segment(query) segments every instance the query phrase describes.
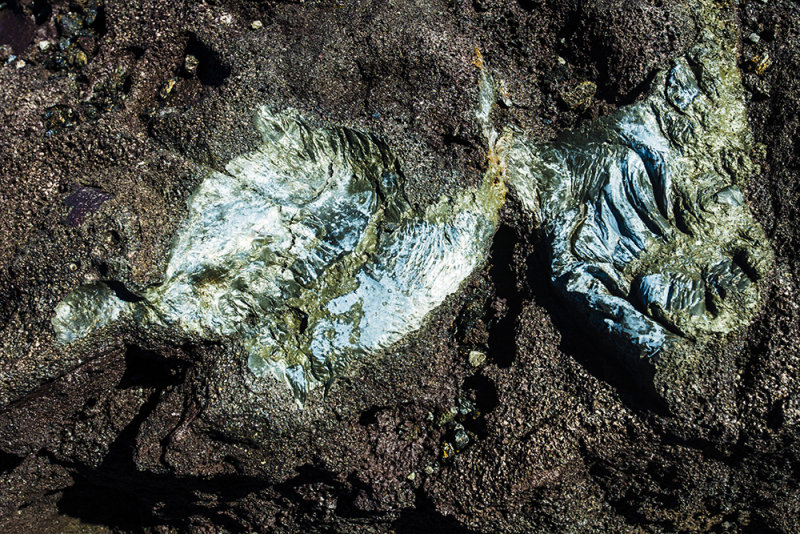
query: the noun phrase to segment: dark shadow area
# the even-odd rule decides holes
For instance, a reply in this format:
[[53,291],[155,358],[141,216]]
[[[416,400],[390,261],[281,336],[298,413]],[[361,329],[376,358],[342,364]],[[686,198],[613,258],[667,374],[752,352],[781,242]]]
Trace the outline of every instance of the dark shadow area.
[[372,407],[362,412],[359,417],[358,423],[363,426],[368,426],[377,423],[377,414],[384,408],[380,407]]
[[474,398],[476,408],[484,415],[492,411],[497,407],[499,400],[496,386],[492,380],[482,375],[474,375],[465,379],[462,388],[469,395]]
[[735,265],[741,269],[752,282],[756,282],[760,281],[761,277],[755,267],[751,263],[748,258],[748,254],[746,250],[737,250],[734,254],[732,260]]
[[123,301],[135,303],[144,300],[143,297],[139,296],[127,289],[125,285],[121,282],[113,280],[109,280],[104,282],[115,294],[117,298]]
[[16,311],[19,304],[20,292],[10,281],[11,277],[10,275],[8,280],[4,280],[0,277],[0,328],[5,327],[6,324]]
[[[96,468],[65,463],[51,455],[50,461],[73,469],[76,483],[64,492],[58,503],[59,513],[78,518],[85,523],[98,524],[126,531],[139,531],[144,527],[168,525],[182,532],[187,526],[187,519],[193,516],[206,518],[226,531],[239,532],[245,527],[227,513],[225,503],[236,501],[255,491],[267,488],[269,483],[254,477],[235,475],[223,475],[211,477],[188,476],[184,477],[140,471],[133,460],[139,428],[157,406],[162,391],[156,390],[148,398],[137,415],[122,431],[111,445],[102,463]],[[203,493],[218,495],[221,504],[211,511],[198,495]],[[158,508],[158,519],[153,513]]]
[[626,349],[615,344],[614,338],[599,334],[591,328],[591,318],[566,301],[553,285],[551,281],[550,256],[548,244],[542,242],[537,244],[527,263],[527,277],[535,302],[547,311],[554,325],[561,335],[561,342],[559,349],[579,362],[586,370],[599,379],[613,386],[625,404],[636,410],[646,409],[664,415],[668,414],[666,406],[653,387],[653,369],[646,361],[632,354]]
[[58,505],[60,512],[79,517],[84,522],[113,526],[122,529],[136,531],[140,528],[153,523],[148,521],[149,511],[137,503],[126,492],[111,486],[94,486],[90,484],[77,483],[65,492]]
[[641,97],[646,95],[651,87],[655,78],[659,71],[658,70],[654,70],[649,73],[645,79],[625,94],[617,95],[616,99],[619,106],[624,106],[632,104]]
[[581,10],[574,9],[564,14],[567,21],[557,36],[560,46],[557,46],[560,56],[564,57],[570,65],[574,66],[576,72],[580,72],[586,78],[592,78],[597,87],[596,97],[611,102],[618,100],[619,96],[616,92],[610,89],[610,76],[606,65],[612,55],[613,51],[607,43],[596,39],[587,34],[587,21]]
[[[310,463],[296,467],[297,475],[274,487],[282,497],[295,504],[298,512],[309,518],[316,517],[323,519],[326,512],[324,503],[312,497],[330,496],[344,496],[349,493],[347,485],[337,480],[333,473]],[[337,510],[339,509],[338,498],[337,499]],[[311,490],[304,492],[304,488]]]
[[517,3],[522,10],[527,11],[531,11],[539,9],[543,7],[543,0],[517,0]]
[[475,148],[474,142],[469,138],[465,136],[460,135],[447,134],[443,136],[443,142],[447,145],[458,145],[467,148],[471,149]]
[[[602,35],[592,34],[591,28],[599,23],[588,17],[579,9],[566,12],[566,23],[558,34],[558,42],[562,43],[558,48],[560,55],[568,60],[569,64],[575,68],[575,72],[579,73],[595,82],[597,86],[596,98],[620,106],[630,105],[648,93],[653,81],[658,73],[658,69],[653,69],[646,73],[642,81],[626,90],[615,85],[613,77],[615,65],[619,59],[619,50],[614,49]],[[536,4],[536,0],[518,0],[521,6],[525,4]]]
[[104,3],[101,1],[96,1],[95,4],[97,7],[93,9],[89,7],[87,15],[91,18],[94,14],[94,20],[92,24],[97,36],[104,36],[107,32],[107,24]]
[[127,347],[125,355],[126,369],[117,387],[121,389],[132,387],[163,388],[181,383],[188,368],[188,363],[180,360],[167,358],[154,351],[144,349],[135,345],[131,345]]
[[[480,375],[474,375],[467,378],[462,385],[462,389],[474,402],[475,412],[466,417],[459,418],[465,430],[473,433],[480,440],[486,439],[489,435],[489,429],[486,422],[485,416],[496,408],[499,401],[495,384],[487,377]],[[445,438],[453,441],[456,439],[452,435]]]
[[[357,473],[351,473],[343,483],[337,479],[334,473],[311,463],[296,467],[297,475],[273,487],[285,501],[292,504],[298,519],[297,529],[304,526],[317,532],[320,526],[331,520],[331,513],[335,510],[335,517],[356,520],[366,520],[370,523],[380,522],[384,512],[364,510],[359,507],[356,502],[359,498],[374,502],[376,498],[371,487],[360,479]],[[335,499],[336,504],[333,510],[327,507],[326,503]]]
[[509,368],[516,357],[515,331],[517,318],[521,312],[523,299],[516,287],[516,276],[513,266],[515,244],[519,241],[519,237],[512,227],[503,224],[495,235],[490,254],[490,260],[491,265],[490,276],[495,288],[498,298],[506,301],[508,309],[506,313],[491,325],[489,332],[489,357],[501,368]]
[[771,409],[767,414],[767,427],[773,430],[777,430],[781,428],[784,424],[784,420],[783,401],[779,400],[773,404]]
[[184,56],[191,55],[198,59],[198,63],[196,73],[198,78],[203,85],[213,87],[217,87],[221,86],[230,74],[230,68],[222,62],[217,53],[201,41],[194,35],[190,33]]
[[0,450],[0,474],[8,473],[12,471],[22,463],[23,458],[16,455],[4,452]]
[[29,7],[34,18],[35,24],[40,25],[49,21],[52,14],[52,8],[48,0],[33,0]]
[[144,55],[146,50],[142,47],[134,45],[133,45],[126,47],[126,50],[132,53],[135,59],[141,59]]
[[766,526],[762,524],[758,524],[758,522],[753,522],[757,524],[752,524],[745,527],[742,531],[745,534],[783,534],[783,531],[779,530],[775,528]]
[[[157,407],[165,387],[184,382],[189,363],[174,359],[165,358],[157,353],[137,346],[129,346],[125,356],[127,368],[117,388],[144,387],[153,389],[137,414],[122,430],[109,447],[108,452],[100,465],[95,467],[64,461],[51,454],[47,455],[51,462],[69,468],[73,473],[75,484],[64,491],[57,505],[59,513],[78,518],[85,523],[105,525],[109,528],[135,532],[154,526],[168,526],[184,532],[191,517],[202,517],[228,532],[239,532],[245,527],[228,514],[226,503],[234,502],[253,492],[265,489],[270,484],[257,478],[232,474],[205,477],[197,476],[177,476],[167,473],[156,473],[139,470],[134,460],[138,435],[143,424]],[[213,494],[219,497],[220,505],[211,511],[200,494]]]
[[477,534],[477,531],[468,528],[454,518],[448,517],[439,512],[430,501],[422,489],[417,490],[414,508],[402,511],[398,519],[392,524],[392,528],[399,534],[439,533],[458,534]]
[[34,22],[22,9],[17,0],[6,0],[4,8],[0,9],[0,45],[10,45],[15,54],[21,54],[33,41],[35,29]]

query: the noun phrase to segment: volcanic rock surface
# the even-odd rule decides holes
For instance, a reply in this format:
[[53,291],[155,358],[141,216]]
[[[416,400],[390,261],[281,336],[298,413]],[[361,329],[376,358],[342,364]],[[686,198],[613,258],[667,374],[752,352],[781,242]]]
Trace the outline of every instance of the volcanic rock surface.
[[[797,2],[640,0],[306,1],[113,2],[108,0],[11,0],[0,13],[0,277],[0,532],[272,531],[281,532],[800,532],[800,315],[798,206],[800,197],[800,6]],[[565,135],[613,123],[629,109],[644,106],[670,73],[688,62],[705,100],[714,101],[704,64],[689,61],[706,40],[709,21],[726,30],[725,61],[741,75],[735,129],[750,136],[713,178],[692,173],[688,182],[704,184],[681,208],[718,206],[729,229],[749,227],[756,239],[724,251],[744,274],[746,318],[703,330],[655,296],[638,310],[674,330],[692,348],[676,352],[669,367],[632,367],[626,346],[609,342],[553,283],[553,249],[539,217],[513,189],[504,200],[488,255],[471,258],[476,268],[406,335],[310,391],[301,409],[291,389],[253,373],[242,338],[197,335],[159,321],[109,320],[116,308],[88,314],[107,325],[72,343],[62,343],[52,325],[60,303],[80,287],[100,290],[128,308],[144,307],[147,295],[168,284],[173,246],[193,214],[192,198],[210,174],[231,175],[225,166],[259,150],[264,140],[253,124],[254,111],[264,104],[274,112],[295,109],[312,131],[335,129],[366,133],[398,161],[397,194],[413,220],[425,219],[432,207],[512,177],[503,131],[534,146],[559,150]],[[484,114],[481,78],[490,72],[496,100]],[[298,331],[313,332],[297,310],[283,314]]]

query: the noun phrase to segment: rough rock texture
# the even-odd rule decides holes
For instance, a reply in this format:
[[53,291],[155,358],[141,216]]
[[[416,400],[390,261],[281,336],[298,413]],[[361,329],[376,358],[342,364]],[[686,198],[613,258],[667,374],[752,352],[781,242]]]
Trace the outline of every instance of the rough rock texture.
[[[0,44],[10,43],[16,58],[0,68],[0,267],[0,531],[151,531],[438,532],[797,532],[800,528],[800,387],[797,382],[800,326],[797,212],[800,201],[800,5],[790,0],[715,3],[742,36],[737,50],[756,147],[751,156],[759,168],[742,193],[772,245],[777,263],[761,282],[765,305],[751,324],[705,347],[706,375],[683,397],[682,410],[667,411],[625,373],[562,305],[549,283],[547,250],[528,231],[533,222],[510,199],[487,265],[430,317],[422,332],[383,355],[375,373],[352,371],[299,410],[287,391],[253,388],[241,352],[222,342],[190,342],[125,324],[75,349],[56,346],[50,322],[57,302],[79,285],[107,279],[127,299],[163,279],[168,249],[205,165],[220,171],[228,160],[257,147],[249,120],[255,102],[296,108],[315,121],[372,131],[406,164],[406,196],[417,209],[482,181],[488,152],[474,112],[479,76],[472,62],[476,45],[507,92],[494,121],[520,126],[541,142],[638,99],[654,74],[696,42],[698,23],[690,1],[650,1],[298,2],[114,2],[17,0],[0,19]],[[484,364],[468,361],[473,350],[488,354]],[[187,54],[200,63],[186,71]]]
[[163,282],[132,296],[117,294],[114,282],[89,283],[68,294],[56,308],[52,323],[58,341],[63,344],[75,343],[119,321],[136,322],[143,330],[166,329],[187,340],[242,342],[248,355],[248,367],[258,378],[273,377],[289,386],[302,407],[309,389],[329,383],[344,372],[352,360],[368,358],[420,328],[428,314],[459,289],[461,283],[486,261],[506,190],[490,171],[479,188],[468,188],[454,198],[444,198],[421,213],[411,210],[402,193],[402,167],[381,141],[360,131],[338,128],[311,129],[294,111],[275,115],[264,107],[254,113],[254,122],[263,139],[257,150],[230,161],[223,172],[209,172],[191,196],[188,214],[172,244]]
[[684,55],[657,73],[646,97],[578,129],[565,132],[549,143],[537,143],[522,133],[515,135],[507,155],[509,186],[525,210],[530,213],[549,252],[551,279],[574,314],[583,316],[613,351],[628,355],[622,361],[633,368],[633,376],[662,394],[671,411],[683,411],[684,395],[702,379],[705,368],[717,366],[717,359],[702,352],[717,336],[748,325],[763,302],[757,285],[772,268],[773,258],[763,230],[751,214],[741,191],[754,170],[750,157],[752,139],[746,115],[741,78],[733,50],[737,36],[713,10],[700,17],[702,29],[697,43]]

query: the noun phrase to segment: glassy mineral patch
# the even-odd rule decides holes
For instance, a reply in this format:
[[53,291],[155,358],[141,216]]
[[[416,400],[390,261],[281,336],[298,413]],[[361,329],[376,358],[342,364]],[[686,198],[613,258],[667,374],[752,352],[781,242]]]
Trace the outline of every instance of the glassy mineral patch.
[[586,315],[595,326],[638,354],[653,355],[682,339],[697,340],[711,333],[725,333],[748,322],[760,304],[755,281],[770,267],[771,255],[763,232],[748,210],[740,188],[754,169],[749,157],[751,143],[734,46],[727,47],[715,33],[707,29],[696,48],[657,76],[649,96],[579,130],[565,133],[553,143],[537,144],[518,136],[509,152],[509,184],[524,207],[532,213],[551,250],[552,281],[567,299]]
[[271,374],[287,381],[302,404],[308,388],[332,380],[351,361],[384,349],[420,327],[426,315],[444,301],[487,257],[505,187],[488,173],[484,184],[453,199],[444,199],[421,213],[412,209],[403,196],[399,163],[380,139],[346,128],[312,128],[294,112],[273,115],[264,107],[257,112],[256,125],[263,141],[258,150],[230,161],[224,172],[210,172],[190,198],[188,218],[175,238],[163,283],[144,292],[141,302],[123,302],[104,284],[81,287],[58,304],[53,322],[58,341],[71,342],[124,316],[143,324],[157,324],[208,340],[238,335],[247,351],[249,367],[256,376]]

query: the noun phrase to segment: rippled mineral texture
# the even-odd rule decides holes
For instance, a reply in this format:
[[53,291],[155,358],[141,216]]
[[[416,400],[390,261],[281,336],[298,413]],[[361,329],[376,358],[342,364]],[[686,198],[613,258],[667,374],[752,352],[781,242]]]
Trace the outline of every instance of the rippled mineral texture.
[[262,107],[255,118],[263,142],[259,148],[226,164],[224,172],[210,172],[190,198],[188,219],[175,238],[163,283],[144,291],[136,303],[121,300],[112,288],[101,283],[79,288],[57,306],[53,324],[58,340],[69,343],[124,317],[145,324],[160,324],[197,338],[214,340],[237,334],[244,344],[250,370],[258,376],[272,375],[288,383],[302,405],[308,387],[331,381],[352,360],[384,349],[420,327],[426,315],[445,300],[486,259],[505,189],[489,177],[481,187],[430,206],[423,214],[413,211],[403,196],[399,163],[384,144],[372,136],[345,128],[311,128],[294,111],[275,116]]
[[552,281],[578,313],[584,314],[595,329],[635,355],[654,356],[677,345],[686,340],[705,341],[709,335],[726,333],[748,324],[761,304],[757,283],[772,265],[772,256],[763,231],[751,214],[741,189],[754,171],[749,155],[752,143],[745,111],[743,87],[731,44],[712,23],[703,31],[699,44],[655,76],[649,96],[578,130],[566,132],[550,143],[536,143],[519,136],[510,152],[510,184],[526,210],[531,212],[551,250]]
[[795,0],[135,0],[0,0],[0,533],[11,533],[543,534],[636,533],[797,534],[800,529],[800,4]]

